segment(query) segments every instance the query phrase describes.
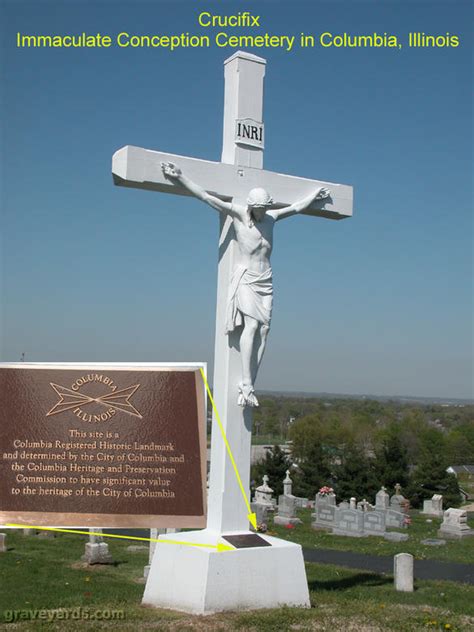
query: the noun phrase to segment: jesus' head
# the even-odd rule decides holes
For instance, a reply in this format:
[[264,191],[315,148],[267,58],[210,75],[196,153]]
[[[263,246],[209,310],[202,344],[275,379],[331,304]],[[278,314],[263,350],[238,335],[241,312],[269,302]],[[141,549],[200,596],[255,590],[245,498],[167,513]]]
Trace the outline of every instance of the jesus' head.
[[273,204],[273,200],[267,191],[262,188],[254,188],[249,193],[247,200],[249,219],[253,219],[258,222],[262,220],[267,209]]

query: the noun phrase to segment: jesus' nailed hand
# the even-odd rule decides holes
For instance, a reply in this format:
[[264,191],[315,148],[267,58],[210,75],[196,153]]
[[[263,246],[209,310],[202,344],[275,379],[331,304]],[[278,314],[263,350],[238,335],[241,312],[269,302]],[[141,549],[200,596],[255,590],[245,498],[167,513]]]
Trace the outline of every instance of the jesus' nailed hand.
[[164,175],[185,187],[190,193],[220,212],[232,218],[238,250],[238,261],[233,270],[229,291],[227,311],[226,334],[240,329],[240,351],[242,367],[242,378],[238,386],[238,404],[242,406],[259,406],[254,391],[254,385],[259,367],[263,356],[270,327],[273,296],[272,275],[270,260],[273,242],[273,230],[275,222],[302,212],[309,207],[314,200],[327,198],[331,194],[327,188],[320,187],[303,199],[282,209],[270,209],[274,201],[264,188],[254,188],[249,192],[246,205],[224,201],[208,193],[200,186],[184,175],[178,166],[170,162],[160,164]]

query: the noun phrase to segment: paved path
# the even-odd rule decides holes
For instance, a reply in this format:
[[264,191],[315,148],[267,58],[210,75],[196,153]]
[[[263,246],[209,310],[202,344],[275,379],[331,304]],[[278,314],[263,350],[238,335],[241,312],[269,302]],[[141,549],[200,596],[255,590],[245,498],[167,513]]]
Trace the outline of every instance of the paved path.
[[[352,552],[324,549],[303,549],[304,561],[326,564],[331,564],[380,573],[393,573],[393,557],[368,555]],[[430,560],[414,560],[414,576],[418,579],[445,580],[474,584],[474,564],[468,564]]]
[[[359,553],[326,549],[307,549],[303,548],[304,561],[325,564],[330,564],[380,573],[393,574],[393,557],[369,555]],[[434,560],[414,560],[414,574],[416,579],[446,580],[467,583],[474,585],[474,564],[467,564]],[[143,537],[149,537],[149,530],[135,529],[120,530],[106,529],[104,532]]]

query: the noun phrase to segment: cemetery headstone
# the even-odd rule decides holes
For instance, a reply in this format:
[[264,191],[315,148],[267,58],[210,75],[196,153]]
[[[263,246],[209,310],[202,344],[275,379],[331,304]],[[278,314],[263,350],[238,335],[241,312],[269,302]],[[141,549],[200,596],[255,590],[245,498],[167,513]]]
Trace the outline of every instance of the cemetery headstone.
[[283,481],[283,495],[287,496],[291,496],[292,494],[292,480],[290,477],[290,471],[286,469],[286,475],[284,480]]
[[108,545],[103,538],[101,529],[90,529],[89,542],[86,543],[85,548],[85,552],[82,558],[83,561],[90,565],[101,564],[113,564],[113,558],[109,551]]
[[6,546],[7,535],[4,533],[0,533],[0,553],[8,552],[7,551],[7,544]]
[[294,526],[303,523],[296,515],[297,504],[296,499],[292,494],[292,482],[289,476],[289,472],[287,469],[286,476],[283,482],[284,488],[284,494],[279,496],[278,505],[278,512],[274,519],[275,524],[286,526],[290,525]]
[[414,559],[411,554],[401,553],[394,556],[394,580],[395,590],[405,592],[413,592],[414,588]]
[[386,528],[386,516],[385,512],[374,510],[369,511],[365,510],[367,511],[363,511],[363,526],[364,532],[368,535],[384,535]]
[[280,495],[278,503],[278,512],[274,519],[275,524],[286,526],[291,525],[297,525],[303,522],[297,517],[296,512],[297,505],[295,496],[290,496]]
[[388,510],[390,505],[390,499],[389,495],[386,490],[386,488],[382,486],[380,490],[376,495],[376,501],[375,505],[377,509],[384,511]]
[[454,539],[461,539],[474,536],[474,529],[470,528],[467,522],[467,511],[462,509],[452,508],[448,508],[444,513],[443,521],[438,532],[438,536],[441,538]]
[[356,508],[351,508],[347,509],[339,509],[336,513],[336,523],[333,532],[336,535],[341,535],[353,537],[365,537],[366,535],[364,531],[364,513]]
[[442,546],[446,545],[446,540],[442,539],[430,538],[422,540],[421,539],[421,544],[423,544],[429,546]]
[[269,479],[267,475],[264,475],[262,485],[256,488],[255,492],[254,503],[265,505],[267,505],[272,508],[274,507],[273,498],[273,489],[268,486]]
[[392,532],[386,531],[383,535],[384,538],[389,541],[396,542],[400,542],[407,541],[409,538],[408,534],[406,534],[398,532]]
[[443,496],[439,494],[434,494],[432,498],[423,501],[423,509],[421,513],[431,516],[438,517],[443,517],[443,510],[442,506],[443,502]]

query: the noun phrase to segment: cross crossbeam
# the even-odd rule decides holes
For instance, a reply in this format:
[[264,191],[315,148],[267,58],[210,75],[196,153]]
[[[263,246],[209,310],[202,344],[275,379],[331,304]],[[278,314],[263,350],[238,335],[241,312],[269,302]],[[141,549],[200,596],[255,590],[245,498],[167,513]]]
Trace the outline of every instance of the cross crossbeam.
[[115,185],[121,186],[189,196],[189,192],[163,175],[160,163],[171,162],[179,165],[189,178],[199,183],[207,192],[224,200],[239,198],[245,199],[249,191],[255,187],[264,187],[271,193],[275,207],[284,207],[299,199],[304,198],[317,188],[323,186],[330,190],[330,198],[313,202],[304,214],[323,217],[330,219],[343,219],[352,215],[352,190],[351,186],[281,174],[261,169],[198,159],[131,146],[124,146],[113,155],[112,170]]

